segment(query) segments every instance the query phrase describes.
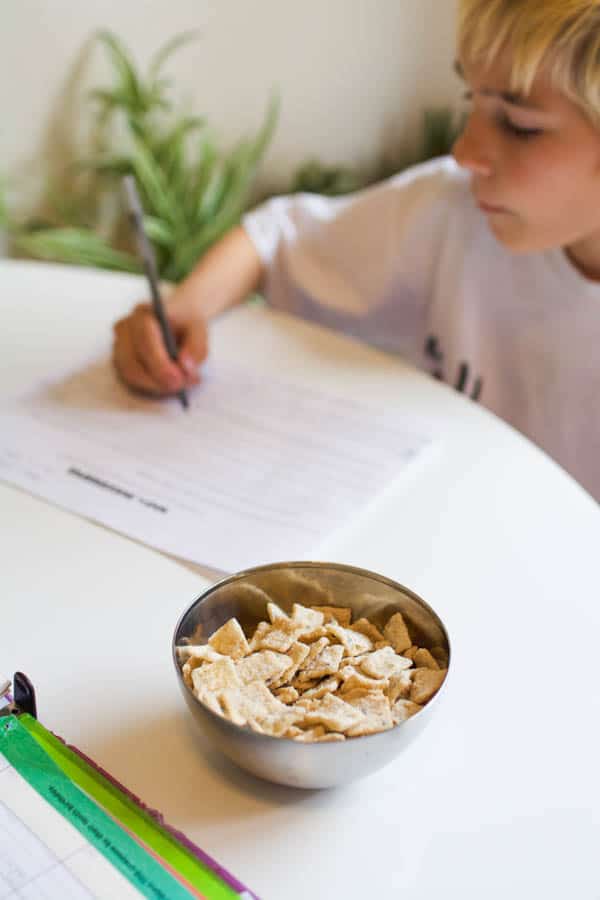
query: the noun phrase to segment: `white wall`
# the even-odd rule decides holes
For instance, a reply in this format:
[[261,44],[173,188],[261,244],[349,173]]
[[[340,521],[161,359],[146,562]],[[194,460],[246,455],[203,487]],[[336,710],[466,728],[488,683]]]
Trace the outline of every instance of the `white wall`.
[[185,97],[196,111],[206,115],[226,146],[259,125],[272,86],[279,87],[283,105],[278,130],[265,166],[271,180],[287,182],[295,166],[314,154],[324,162],[371,166],[387,146],[396,146],[403,135],[414,134],[423,106],[454,101],[459,86],[451,73],[454,31],[454,0],[257,0],[119,0],[9,0],[3,4],[0,38],[0,172],[43,171],[66,155],[74,123],[81,119],[84,88],[110,82],[110,69],[100,47],[90,47],[89,39],[95,28],[106,27],[116,32],[130,47],[137,60],[145,64],[154,49],[178,31],[199,27],[203,32],[198,42],[178,52],[169,67],[179,96]]

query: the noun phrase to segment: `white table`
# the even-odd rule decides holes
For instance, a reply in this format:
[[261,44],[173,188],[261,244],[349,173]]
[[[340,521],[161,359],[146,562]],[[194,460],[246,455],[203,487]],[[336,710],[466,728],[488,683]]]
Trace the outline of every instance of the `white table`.
[[[600,777],[600,697],[597,660],[600,620],[598,547],[600,508],[568,476],[520,436],[480,408],[427,377],[345,339],[330,342],[312,327],[290,330],[285,319],[266,312],[239,310],[217,323],[212,337],[216,360],[239,353],[240,322],[245,335],[243,353],[259,367],[267,356],[289,371],[303,367],[307,382],[386,397],[440,433],[445,441],[438,457],[405,481],[363,523],[353,523],[323,546],[322,557],[370,568],[403,582],[427,599],[447,623],[455,656],[446,695],[426,732],[395,762],[366,780],[336,791],[296,792],[254,780],[208,751],[193,731],[171,670],[170,639],[176,618],[206,584],[199,574],[157,553],[9,487],[0,485],[2,631],[0,635],[0,666],[5,675],[22,668],[37,685],[40,718],[45,725],[83,749],[267,900],[343,897],[478,898],[600,898]],[[109,324],[145,292],[140,279],[57,266],[2,262],[0,268],[1,351],[0,384],[4,397],[56,368],[58,360],[80,361],[110,346]]]

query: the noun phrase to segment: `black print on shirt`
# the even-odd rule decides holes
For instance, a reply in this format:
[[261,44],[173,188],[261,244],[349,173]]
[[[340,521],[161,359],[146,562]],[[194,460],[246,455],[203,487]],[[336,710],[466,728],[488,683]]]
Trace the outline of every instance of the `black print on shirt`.
[[[472,400],[477,401],[480,399],[483,387],[483,379],[479,376],[473,379],[471,377],[471,368],[468,363],[462,361],[459,368],[454,386],[457,391],[467,394]],[[443,366],[444,360],[444,354],[441,349],[438,338],[432,335],[426,340],[424,351],[427,358],[432,364],[431,373],[437,380],[448,382],[449,380],[445,375]]]

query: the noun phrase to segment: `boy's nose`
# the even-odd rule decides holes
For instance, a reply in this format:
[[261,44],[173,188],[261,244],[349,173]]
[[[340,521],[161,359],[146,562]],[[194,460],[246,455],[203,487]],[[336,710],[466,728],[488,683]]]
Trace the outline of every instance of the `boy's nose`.
[[467,123],[462,133],[456,141],[452,149],[452,154],[457,163],[474,174],[487,177],[493,173],[493,166],[482,135],[474,128],[470,119]]

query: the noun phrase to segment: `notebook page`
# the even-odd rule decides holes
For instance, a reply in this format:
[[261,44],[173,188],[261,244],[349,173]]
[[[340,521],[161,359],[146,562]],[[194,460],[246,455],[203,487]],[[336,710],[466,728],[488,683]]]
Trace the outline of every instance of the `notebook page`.
[[166,552],[205,565],[232,572],[262,562],[306,558],[339,527],[354,518],[421,457],[433,442],[412,428],[400,409],[339,395],[256,373],[250,368],[222,360],[216,370],[206,372],[202,384],[190,394],[191,410],[184,412],[176,399],[161,402],[133,396],[119,383],[108,360],[104,360],[40,387],[0,411],[0,478]]

